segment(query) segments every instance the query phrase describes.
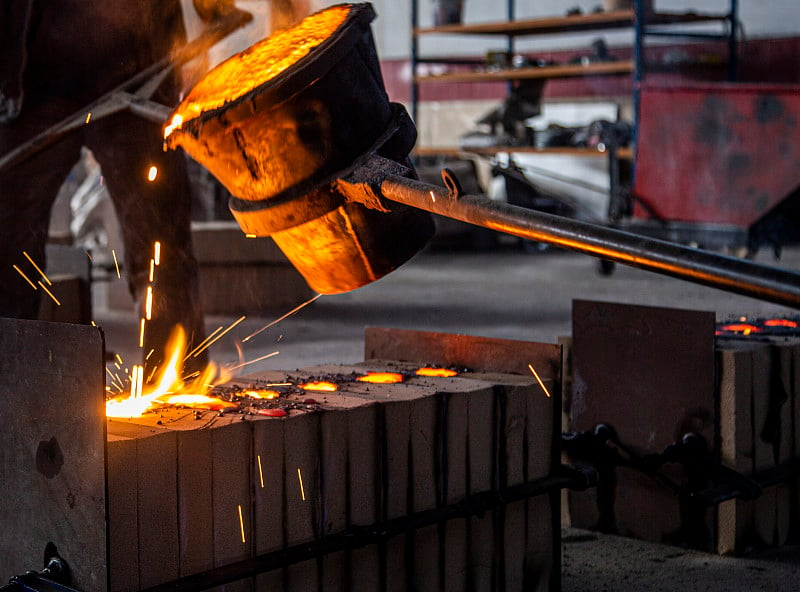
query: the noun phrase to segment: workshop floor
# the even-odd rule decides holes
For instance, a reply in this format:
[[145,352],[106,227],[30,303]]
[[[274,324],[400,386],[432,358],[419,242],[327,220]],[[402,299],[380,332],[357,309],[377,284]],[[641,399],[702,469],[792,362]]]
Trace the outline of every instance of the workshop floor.
[[[609,278],[597,274],[594,258],[552,250],[542,253],[527,253],[512,248],[490,253],[455,253],[425,252],[386,278],[351,293],[324,297],[244,344],[243,355],[249,361],[277,350],[280,354],[248,367],[249,371],[288,370],[320,363],[349,363],[363,360],[363,331],[368,325],[448,332],[553,343],[559,336],[571,334],[571,301],[581,299],[715,311],[719,320],[742,315],[789,316],[798,311],[620,265]],[[794,547],[757,559],[725,558],[619,538],[569,530],[563,536],[563,591],[568,592],[609,590],[623,592],[670,590],[800,590],[800,548]],[[132,313],[95,309],[95,321],[104,328],[108,349],[132,360],[136,352],[138,325]],[[212,359],[220,363],[238,361],[236,341],[283,315],[288,310],[275,310],[247,319],[211,348]],[[786,249],[777,263],[767,251],[760,254],[756,261],[800,272],[800,248]],[[208,331],[231,324],[237,317],[208,317]]]

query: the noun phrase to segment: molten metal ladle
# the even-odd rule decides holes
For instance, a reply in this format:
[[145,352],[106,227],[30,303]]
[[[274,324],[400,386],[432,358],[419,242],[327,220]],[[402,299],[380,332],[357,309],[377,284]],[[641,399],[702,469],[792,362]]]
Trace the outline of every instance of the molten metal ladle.
[[[183,125],[166,139],[170,147],[182,146],[235,194],[230,207],[244,232],[271,236],[318,293],[334,293],[357,288],[392,270],[421,249],[433,232],[431,220],[422,210],[543,243],[772,302],[800,308],[800,274],[608,228],[496,202],[485,197],[462,194],[455,178],[445,172],[446,189],[418,182],[407,157],[416,139],[416,130],[402,107],[389,103],[381,77],[369,26],[374,14],[369,4],[344,4],[316,13],[292,29],[281,31],[220,65],[197,85],[175,112],[184,115]],[[257,85],[250,78],[259,74],[252,58],[262,51],[275,56],[302,47],[295,60]],[[239,73],[245,84],[216,106],[204,110],[205,101],[219,89],[215,76],[234,81]]]

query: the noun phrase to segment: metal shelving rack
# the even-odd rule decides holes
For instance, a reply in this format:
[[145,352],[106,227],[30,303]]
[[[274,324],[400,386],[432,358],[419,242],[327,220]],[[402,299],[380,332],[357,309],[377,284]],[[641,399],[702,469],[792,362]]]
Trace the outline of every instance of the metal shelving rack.
[[[418,0],[411,0],[412,39],[411,44],[411,61],[412,71],[411,104],[412,116],[416,122],[419,116],[419,90],[421,84],[448,82],[494,82],[537,78],[544,79],[629,74],[632,78],[634,144],[639,116],[639,88],[648,68],[644,58],[644,40],[650,36],[726,41],[728,48],[728,80],[734,80],[738,66],[737,59],[738,0],[728,0],[728,12],[721,14],[701,14],[693,12],[677,14],[653,12],[643,19],[643,0],[636,0],[634,9],[554,17],[518,20],[514,17],[516,0],[506,0],[507,21],[470,24],[453,24],[420,28]],[[417,75],[417,66],[422,63],[467,64],[479,65],[479,60],[459,58],[427,58],[420,55],[419,37],[425,35],[459,35],[506,36],[509,53],[514,51],[514,40],[519,37],[605,30],[630,29],[634,30],[633,59],[583,65],[572,64],[489,71],[459,71],[437,75]],[[720,33],[694,32],[680,29],[680,25],[710,23],[725,23],[728,28]],[[524,147],[499,147],[480,151],[485,154],[507,151],[520,152],[565,152],[564,147],[552,150]],[[437,149],[418,149],[417,154],[453,154],[465,151],[454,148],[449,150]],[[575,148],[566,150],[572,154],[604,155],[596,150]],[[615,159],[624,158],[633,160],[635,169],[635,155],[632,149],[618,151]]]

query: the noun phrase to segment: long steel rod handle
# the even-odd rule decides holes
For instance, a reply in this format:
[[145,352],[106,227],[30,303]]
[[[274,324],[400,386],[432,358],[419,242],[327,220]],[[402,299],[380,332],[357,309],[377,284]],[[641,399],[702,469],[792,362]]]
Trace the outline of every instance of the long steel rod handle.
[[380,193],[384,198],[457,220],[516,236],[613,261],[708,286],[800,309],[800,274],[778,268],[630,233],[612,228],[548,214],[492,200],[484,196],[464,194],[397,175],[387,175],[380,184]]

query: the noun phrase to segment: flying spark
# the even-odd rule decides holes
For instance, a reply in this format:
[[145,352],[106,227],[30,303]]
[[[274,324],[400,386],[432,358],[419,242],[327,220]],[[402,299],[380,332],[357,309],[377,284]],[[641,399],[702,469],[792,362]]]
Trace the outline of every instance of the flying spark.
[[257,235],[252,233],[247,233],[246,232],[245,237],[249,239],[253,238],[257,238]]
[[286,313],[277,319],[251,334],[243,339],[242,342],[247,342],[253,337],[259,334],[269,328],[277,324],[283,320],[296,313],[306,306],[312,303],[321,297],[323,294],[316,294],[315,296]]
[[90,112],[88,112],[85,119],[85,124],[87,124],[90,122],[92,115],[92,113]]
[[153,292],[152,286],[147,286],[145,306],[145,317],[147,321],[152,319]]
[[216,336],[213,340],[208,341],[204,346],[196,351],[193,355],[194,358],[200,353],[209,347],[232,329],[246,319],[246,315],[244,315],[238,319],[227,328]]
[[533,364],[528,364],[528,367],[531,372],[546,395],[547,397],[551,397],[551,395],[538,374],[532,365]]
[[153,284],[154,279],[155,261],[154,259],[150,259],[150,266],[149,277],[148,281]]
[[121,279],[121,277],[119,265],[115,250],[112,249],[112,254],[118,279]]
[[279,351],[274,351],[274,352],[264,355],[260,357],[247,362],[242,363],[234,366],[228,367],[228,370],[236,370],[248,365],[270,358],[275,356],[279,354]]
[[38,290],[38,288],[28,277],[15,263],[13,267],[26,281],[34,290]]
[[300,467],[297,469],[302,501],[306,501],[301,471]]
[[238,511],[240,526],[241,533],[242,543],[246,543],[244,524],[242,510],[242,506],[238,504]]
[[161,242],[157,240],[154,244],[154,255],[153,259],[156,266],[160,265],[161,253]]
[[46,275],[30,256],[28,255],[26,251],[23,251],[23,254],[39,273],[48,285],[52,285],[52,283]]
[[435,202],[436,201],[434,192],[431,189],[430,194],[431,197],[433,202]]
[[259,470],[260,485],[263,490],[264,487],[264,480],[262,467],[261,456],[257,455],[258,470]]
[[60,302],[50,290],[40,281],[37,281],[38,285],[46,292],[51,299],[55,302],[57,306],[61,306]]
[[147,177],[148,181],[152,182],[156,180],[158,174],[158,170],[156,166],[151,166],[149,169]]
[[141,318],[140,323],[139,343],[139,347],[142,348],[144,347],[144,343],[145,323],[145,318]]
[[201,347],[202,349],[208,341],[214,337],[217,333],[224,328],[220,326],[208,336],[197,346],[184,357],[184,362],[194,355],[197,351],[198,353]]

